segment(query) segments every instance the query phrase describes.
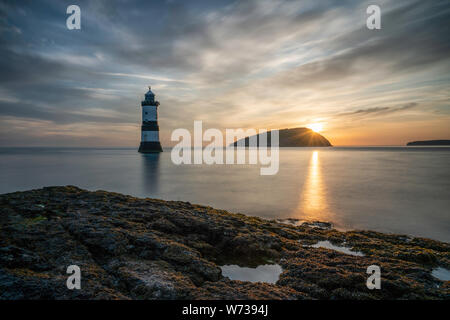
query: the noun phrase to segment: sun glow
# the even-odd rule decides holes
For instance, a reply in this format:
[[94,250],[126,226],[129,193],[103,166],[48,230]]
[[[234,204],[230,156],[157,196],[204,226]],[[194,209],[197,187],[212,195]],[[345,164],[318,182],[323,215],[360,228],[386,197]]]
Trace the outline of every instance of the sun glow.
[[307,129],[308,128],[314,131],[315,132],[321,132],[323,129],[323,124],[321,123],[315,123],[307,125]]

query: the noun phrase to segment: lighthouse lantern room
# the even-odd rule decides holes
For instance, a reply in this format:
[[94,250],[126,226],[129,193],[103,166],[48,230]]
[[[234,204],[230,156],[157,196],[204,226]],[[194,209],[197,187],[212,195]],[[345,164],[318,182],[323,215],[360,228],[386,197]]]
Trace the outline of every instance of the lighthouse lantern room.
[[141,102],[142,110],[141,142],[138,152],[144,153],[163,152],[159,139],[159,131],[157,111],[159,104],[159,102],[155,100],[155,94],[151,90],[151,86],[145,95],[145,100]]

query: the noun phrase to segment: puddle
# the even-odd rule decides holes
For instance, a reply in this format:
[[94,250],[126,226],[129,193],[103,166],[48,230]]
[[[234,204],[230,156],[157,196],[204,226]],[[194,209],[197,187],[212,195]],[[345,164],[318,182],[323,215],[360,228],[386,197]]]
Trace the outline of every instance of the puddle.
[[277,264],[271,265],[267,264],[265,265],[261,265],[255,268],[243,267],[236,265],[225,265],[220,267],[222,271],[222,275],[231,279],[232,280],[237,280],[255,282],[275,283],[278,281],[279,277],[282,272],[281,266]]
[[309,247],[320,248],[324,248],[333,250],[341,252],[347,254],[355,256],[363,256],[365,255],[361,252],[356,251],[352,251],[351,248],[340,246],[333,245],[330,241],[326,240],[328,241],[320,241],[317,243],[313,245],[307,246]]
[[437,268],[432,270],[432,276],[442,281],[450,281],[450,270],[440,267]]

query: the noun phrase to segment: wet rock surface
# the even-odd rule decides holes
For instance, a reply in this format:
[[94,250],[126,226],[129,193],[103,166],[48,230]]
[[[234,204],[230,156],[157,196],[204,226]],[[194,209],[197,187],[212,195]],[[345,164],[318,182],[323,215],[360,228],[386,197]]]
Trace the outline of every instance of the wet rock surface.
[[[449,281],[442,281],[432,276],[432,270],[439,267],[450,269],[450,244],[427,239],[365,231],[340,232],[328,227],[306,224],[296,226],[228,212],[186,202],[143,199],[102,191],[91,192],[71,186],[46,188],[0,195],[0,299],[450,299]],[[269,261],[278,263],[284,270],[276,284],[233,281],[222,276],[219,265],[230,264],[248,266],[265,264]],[[78,265],[81,270],[81,290],[69,290],[66,286],[68,265]],[[381,290],[368,290],[366,268],[371,265],[378,265],[381,269]],[[319,241],[326,241],[362,252],[365,256],[354,256],[328,249],[310,247]]]

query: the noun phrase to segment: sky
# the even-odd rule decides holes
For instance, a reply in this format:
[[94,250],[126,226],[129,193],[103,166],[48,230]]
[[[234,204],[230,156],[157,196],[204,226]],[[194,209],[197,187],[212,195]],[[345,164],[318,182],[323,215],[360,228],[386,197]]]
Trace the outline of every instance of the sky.
[[[320,132],[334,145],[403,145],[410,140],[450,139],[450,7],[448,0],[368,1],[329,0],[281,1],[277,0],[215,1],[172,0],[168,1],[0,1],[0,146],[78,146],[89,147],[138,146],[140,141],[141,102],[149,84],[160,102],[159,119],[161,142],[164,147],[175,145],[170,139],[172,131],[178,128],[193,130],[193,120],[202,120],[204,128],[277,129],[299,127],[320,123],[324,130]],[[381,30],[370,30],[366,27],[367,7],[373,3],[381,8]],[[81,8],[81,30],[68,30],[66,9],[73,3]]]

